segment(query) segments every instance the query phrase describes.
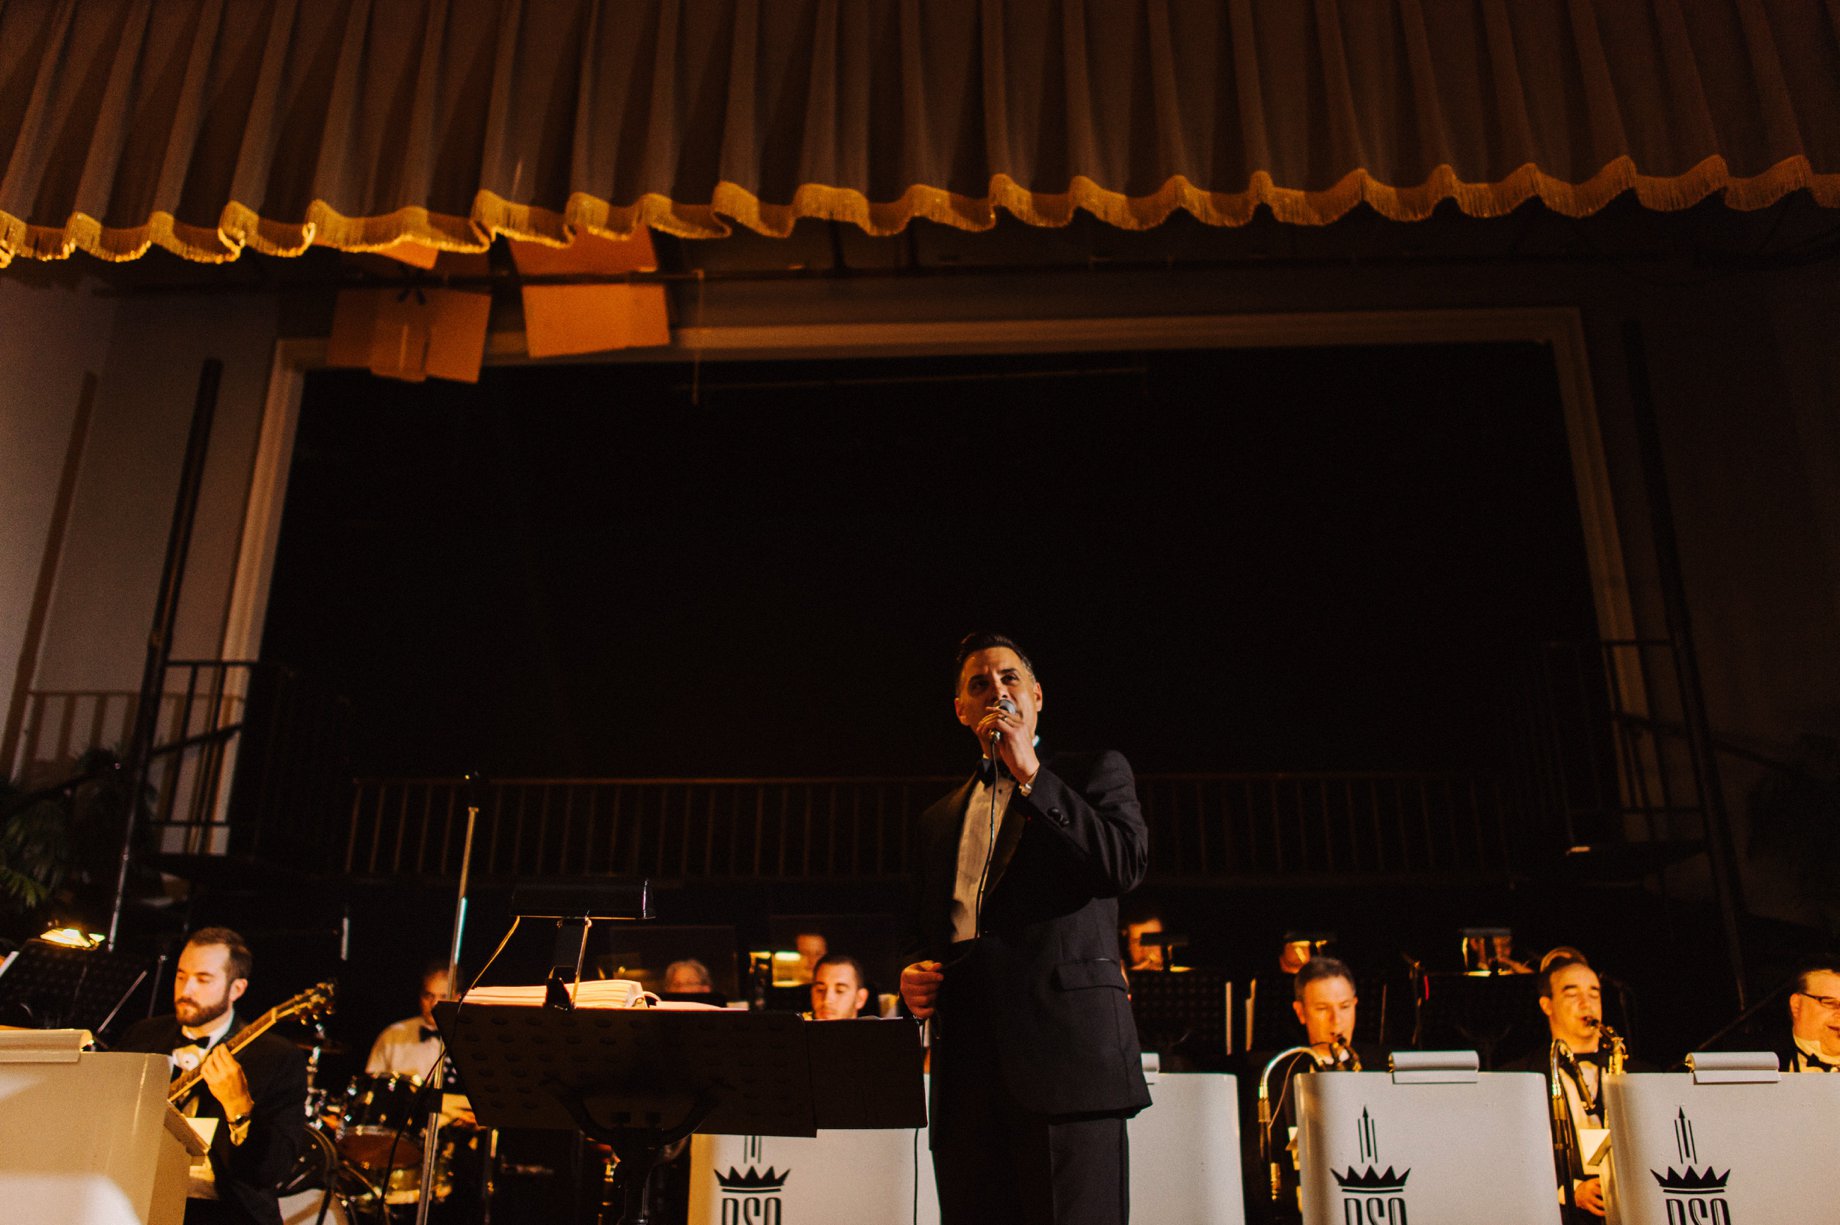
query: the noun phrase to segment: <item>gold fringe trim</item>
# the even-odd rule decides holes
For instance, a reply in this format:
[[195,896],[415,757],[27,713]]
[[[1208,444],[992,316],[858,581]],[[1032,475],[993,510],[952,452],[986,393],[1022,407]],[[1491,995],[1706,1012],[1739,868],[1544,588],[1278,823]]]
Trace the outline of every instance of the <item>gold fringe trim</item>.
[[227,204],[214,231],[157,211],[136,227],[109,227],[86,214],[74,214],[60,227],[38,226],[0,210],[0,269],[19,256],[42,260],[65,259],[79,250],[112,263],[138,259],[156,245],[190,261],[212,263],[233,262],[245,248],[276,257],[295,257],[316,245],[357,252],[378,252],[405,241],[453,252],[485,252],[497,236],[566,247],[579,231],[623,239],[642,226],[686,239],[724,238],[736,224],[770,237],[787,237],[800,219],[848,222],[877,237],[898,234],[917,218],[973,232],[994,229],[1000,209],[1033,226],[1062,227],[1082,209],[1108,225],[1130,230],[1151,229],[1181,210],[1207,225],[1229,227],[1250,223],[1261,205],[1286,224],[1329,225],[1362,203],[1395,221],[1423,220],[1448,199],[1471,217],[1503,216],[1533,197],[1560,214],[1582,218],[1632,190],[1642,206],[1659,211],[1684,210],[1721,191],[1728,206],[1743,211],[1768,207],[1795,190],[1807,190],[1820,207],[1840,208],[1840,174],[1820,174],[1799,154],[1749,178],[1733,178],[1723,157],[1711,156],[1680,176],[1642,175],[1629,157],[1617,158],[1584,183],[1570,184],[1527,163],[1496,183],[1467,183],[1448,165],[1440,165],[1418,186],[1391,187],[1358,168],[1325,190],[1282,188],[1261,170],[1241,193],[1212,192],[1175,175],[1149,196],[1131,197],[1077,175],[1064,193],[1032,192],[1005,174],[992,176],[987,196],[976,198],[917,183],[893,201],[875,202],[856,189],[819,184],[802,184],[787,203],[766,202],[736,183],[720,182],[707,203],[687,203],[650,193],[624,206],[576,192],[559,212],[480,191],[468,218],[436,213],[418,206],[366,218],[348,216],[317,200],[300,222],[265,218],[238,201]]

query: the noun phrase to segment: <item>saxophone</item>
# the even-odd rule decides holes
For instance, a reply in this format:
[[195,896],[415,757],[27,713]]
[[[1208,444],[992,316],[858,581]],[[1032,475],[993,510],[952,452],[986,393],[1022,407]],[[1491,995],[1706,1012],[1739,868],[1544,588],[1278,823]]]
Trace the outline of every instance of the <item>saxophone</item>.
[[1624,1073],[1627,1057],[1626,1042],[1613,1028],[1606,1024],[1599,1023],[1597,1027],[1600,1031],[1603,1040],[1610,1043],[1605,1062],[1605,1075],[1620,1075]]
[[1268,1172],[1271,1198],[1275,1202],[1281,1200],[1283,1194],[1282,1167],[1273,1143],[1274,1108],[1270,1098],[1269,1085],[1271,1074],[1280,1062],[1296,1056],[1308,1056],[1313,1062],[1315,1071],[1331,1065],[1332,1056],[1326,1056],[1310,1045],[1299,1045],[1277,1053],[1266,1063],[1257,1085],[1257,1113],[1261,1159]]

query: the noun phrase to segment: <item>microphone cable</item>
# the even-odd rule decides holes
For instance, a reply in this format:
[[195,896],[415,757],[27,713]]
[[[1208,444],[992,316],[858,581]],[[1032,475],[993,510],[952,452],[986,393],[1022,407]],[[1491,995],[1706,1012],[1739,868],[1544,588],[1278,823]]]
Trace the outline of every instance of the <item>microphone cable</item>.
[[[1001,734],[993,732],[989,746],[990,779],[987,842],[977,891],[973,918],[974,936],[981,936],[985,893],[990,871],[994,858],[995,840],[998,823],[998,791],[1001,779],[1002,765],[996,746]],[[1006,713],[1016,713],[1015,703],[1006,697],[997,701],[996,708]]]

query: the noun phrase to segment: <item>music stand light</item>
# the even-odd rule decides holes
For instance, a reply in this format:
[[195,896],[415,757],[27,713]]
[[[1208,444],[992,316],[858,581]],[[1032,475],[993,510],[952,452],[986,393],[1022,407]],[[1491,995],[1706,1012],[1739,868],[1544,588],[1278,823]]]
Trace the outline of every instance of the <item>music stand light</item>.
[[635,882],[610,882],[520,885],[513,892],[510,909],[515,920],[537,917],[556,921],[557,934],[546,984],[546,1007],[568,1012],[574,1008],[574,990],[579,987],[588,939],[594,923],[647,921],[654,918],[648,879]]
[[46,943],[66,948],[89,950],[100,947],[105,941],[105,936],[98,934],[92,934],[74,926],[54,927],[46,929],[38,938]]
[[98,947],[75,947],[39,938],[28,941],[0,964],[0,1014],[10,1007],[22,1009],[38,1028],[76,1028],[99,1032],[106,1028],[148,974],[143,960],[105,951]]

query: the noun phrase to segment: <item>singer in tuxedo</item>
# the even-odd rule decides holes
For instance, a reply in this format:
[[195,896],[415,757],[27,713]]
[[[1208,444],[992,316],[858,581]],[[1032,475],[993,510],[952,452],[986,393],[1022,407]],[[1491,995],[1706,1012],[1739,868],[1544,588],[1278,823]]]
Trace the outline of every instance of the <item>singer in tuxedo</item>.
[[221,1045],[242,1027],[234,1006],[247,989],[252,956],[241,936],[227,928],[204,928],[190,936],[179,957],[174,980],[174,1014],[143,1019],[128,1029],[115,1050],[172,1054],[182,1063],[200,1059],[205,1080],[179,1106],[188,1113],[220,1120],[208,1153],[218,1199],[188,1199],[185,1218],[187,1225],[282,1225],[276,1187],[292,1169],[305,1140],[307,1081],[304,1055],[292,1044],[270,1032],[259,1035],[235,1053]]
[[1128,764],[1117,752],[1039,757],[1035,741],[1043,690],[1028,659],[1009,638],[979,633],[961,642],[956,662],[955,714],[983,749],[980,770],[922,814],[915,826],[912,961],[901,973],[902,998],[915,1018],[930,1021],[932,1049],[931,1145],[943,1225],[1005,1222],[1110,1225],[1128,1220],[1127,1119],[1150,1104],[1117,947],[1117,898],[1140,882],[1147,863],[1147,837]]

